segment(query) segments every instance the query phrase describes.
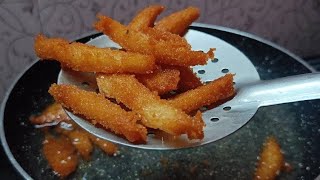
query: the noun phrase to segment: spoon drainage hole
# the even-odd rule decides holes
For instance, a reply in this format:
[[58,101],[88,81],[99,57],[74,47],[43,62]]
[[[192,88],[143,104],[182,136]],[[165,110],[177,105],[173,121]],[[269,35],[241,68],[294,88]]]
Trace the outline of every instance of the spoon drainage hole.
[[220,119],[216,117],[212,117],[210,120],[212,121],[210,122],[218,122],[219,120]]
[[205,70],[198,70],[199,75],[200,74],[204,74],[205,72]]
[[225,68],[220,71],[223,73],[228,73],[229,71],[229,69]]
[[219,61],[218,58],[215,58],[210,61],[214,63],[215,63]]
[[231,109],[231,107],[229,106],[227,106],[222,108],[224,109],[222,110],[226,111],[230,111]]
[[148,132],[147,136],[150,137],[154,137],[156,135],[152,132]]

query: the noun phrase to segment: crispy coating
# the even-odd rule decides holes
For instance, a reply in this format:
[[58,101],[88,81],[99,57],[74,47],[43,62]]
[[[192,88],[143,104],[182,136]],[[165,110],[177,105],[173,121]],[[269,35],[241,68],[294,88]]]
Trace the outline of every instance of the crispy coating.
[[138,30],[136,31],[141,31],[151,37],[157,40],[163,40],[167,42],[172,42],[172,45],[174,45],[177,47],[185,47],[190,49],[191,47],[184,38],[182,38],[178,35],[173,34],[169,32],[163,31],[158,30],[153,28],[149,28],[154,26],[154,22],[157,16],[164,10],[164,6],[157,5],[153,5],[148,7],[144,9],[135,16],[128,26],[129,29]]
[[[105,152],[109,155],[114,155],[117,151],[117,146],[113,143],[102,140],[88,133],[68,118],[69,119],[61,121],[58,125],[54,127],[55,134],[59,136],[53,136],[46,130],[45,138],[42,149],[45,157],[47,159],[50,166],[59,176],[63,178],[75,171],[78,163],[78,157],[77,152],[81,155],[84,160],[90,160],[93,149],[93,143],[95,144]],[[41,120],[33,122],[38,125],[45,124],[51,121],[52,117],[56,118],[62,116],[67,116],[61,105],[55,102],[47,107],[38,117],[38,120],[41,116]]]
[[60,138],[55,138],[47,134],[43,143],[43,151],[44,155],[48,162],[51,168],[60,175],[60,176],[65,177],[72,173],[74,171],[75,171],[78,164],[78,157],[76,153],[76,149],[74,147],[71,143],[70,140],[63,136],[59,137]]
[[184,92],[189,90],[194,89],[198,87],[203,85],[200,80],[192,70],[188,67],[176,66],[176,70],[177,68],[180,72],[180,80],[178,86],[178,91],[180,92]]
[[233,76],[232,74],[228,74],[218,79],[213,81],[206,85],[201,86],[197,88],[180,94],[175,97],[169,101],[170,104],[188,113],[194,110],[196,110],[203,106],[212,104],[213,103],[217,102],[217,101],[226,99],[234,95],[235,91],[233,85]]
[[64,121],[69,121],[70,119],[65,112],[60,104],[56,103],[54,103],[45,108],[45,109],[40,115],[36,116],[34,116],[34,115],[29,118],[31,123],[35,125],[42,125],[54,122],[59,123],[57,122]]
[[154,25],[154,23],[157,17],[165,8],[164,6],[158,5],[152,5],[146,8],[145,8],[138,13],[132,20],[128,26],[130,29],[139,30],[148,27],[153,27]]
[[89,160],[91,158],[91,154],[93,150],[93,146],[89,137],[88,133],[85,131],[81,129],[75,129],[77,130],[73,130],[68,133],[67,132],[67,136],[71,141],[72,143],[80,154],[85,160]]
[[118,50],[112,50],[108,48],[100,48],[92,46],[85,44],[74,42],[70,44],[69,42],[63,39],[59,38],[47,38],[42,35],[38,35],[35,39],[35,50],[38,57],[44,59],[53,59],[58,61],[64,66],[72,69],[77,71],[88,72],[120,73],[126,72],[129,73],[148,73],[152,71],[155,66],[155,60],[153,56],[147,55],[137,54],[139,53],[126,52]]
[[157,41],[165,42],[173,47],[178,48],[184,48],[188,50],[191,50],[191,46],[187,41],[185,38],[181,37],[178,35],[170,33],[171,32],[162,31],[152,28],[147,28],[149,27],[139,30],[151,38]]
[[277,141],[274,137],[268,137],[266,141],[263,146],[263,147],[255,174],[254,179],[257,180],[271,180],[276,178],[276,177],[280,172],[284,164],[284,159],[280,146]]
[[54,84],[50,86],[49,92],[54,98],[57,102],[62,104],[63,106],[72,110],[76,114],[80,114],[84,116],[94,124],[97,123],[119,135],[123,135],[125,137],[131,142],[145,142],[146,140],[147,131],[145,127],[137,123],[138,117],[134,113],[123,110],[120,106],[113,103],[106,99],[103,95],[92,92],[85,91],[71,85],[58,85]]
[[200,15],[200,10],[197,8],[193,7],[189,7],[185,9],[174,13],[168,16],[163,18],[159,21],[156,24],[154,28],[158,30],[166,31],[169,32],[183,36],[186,31],[187,30],[189,25],[197,19],[198,19]]
[[110,156],[112,156],[116,154],[118,150],[118,148],[115,144],[104,140],[95,136],[91,135],[89,135],[90,138],[93,143],[95,144],[102,150],[107,154]]
[[[157,24],[157,28],[146,28],[148,27],[152,27],[155,19],[163,10],[163,6],[153,5],[155,6],[150,6],[142,10],[131,22],[128,27],[137,30],[143,30],[144,28],[144,32],[152,36],[158,40],[173,41],[177,41],[178,38],[169,35],[172,34],[166,31],[178,34],[177,31],[179,32],[183,32],[183,29],[187,29],[190,24],[199,17],[200,14],[199,9],[192,7],[183,10],[173,14],[164,18]],[[189,67],[177,66],[164,66],[164,67],[181,71],[180,72],[180,78],[178,86],[178,92],[184,92],[188,90],[193,89],[202,85],[200,80],[193,72]],[[158,91],[159,94],[163,94],[172,90],[177,90],[172,88],[171,90],[165,91],[160,92],[160,91],[152,87],[146,83],[138,76],[136,76],[140,82],[141,82],[151,90]],[[163,33],[159,33],[156,29],[163,31]],[[158,72],[154,72],[153,74],[158,74]],[[165,74],[160,72],[159,75]],[[185,46],[190,48],[190,45]],[[181,39],[185,40],[184,38]],[[148,75],[145,76],[148,77]]]
[[69,130],[65,129],[60,126],[55,127],[55,131],[68,137],[76,148],[77,150],[85,160],[88,160],[92,157],[90,157],[92,150],[93,152],[93,147],[92,143],[96,145],[101,149],[107,154],[109,155],[113,155],[117,152],[118,148],[115,144],[99,138],[89,133],[84,130],[79,126],[75,125],[73,129]]
[[110,37],[111,39],[119,44],[128,51],[137,52],[144,54],[153,55],[156,59],[157,63],[164,64],[183,66],[204,65],[209,58],[213,58],[213,48],[207,53],[200,51],[193,51],[189,48],[185,47],[181,47],[181,40],[176,44],[172,42],[162,40],[158,40],[152,36],[148,35],[149,34],[143,32],[130,29],[116,21],[108,17],[100,15],[98,16],[100,20],[95,23],[95,28],[99,31],[101,31]]
[[[113,155],[117,150],[117,146],[114,144],[110,142],[108,142],[104,140],[100,140],[100,138],[96,138],[92,135],[88,133],[79,126],[72,121],[70,119],[65,112],[60,104],[55,102],[47,107],[38,117],[42,117],[41,121],[36,122],[43,123],[41,122],[46,123],[52,119],[52,117],[58,117],[65,116],[69,118],[65,121],[61,122],[56,126],[54,128],[55,133],[58,134],[68,137],[68,139],[64,138],[67,142],[71,141],[74,146],[80,154],[85,160],[89,160],[90,158],[91,152],[93,151],[93,147],[92,142],[98,145],[105,152],[109,155]],[[48,115],[48,112],[50,112],[50,115]],[[48,120],[45,119],[47,118]]]
[[153,93],[142,84],[132,75],[120,75],[115,74],[111,75],[97,75],[97,81],[100,92],[104,94],[108,97],[114,98],[142,116],[142,123],[146,126],[155,129],[159,129],[164,131],[172,135],[176,135],[187,134],[189,139],[202,139],[204,135],[203,133],[204,123],[200,114],[192,118],[186,114],[181,110],[172,106],[165,100],[163,100],[158,96]]
[[192,70],[190,67],[176,66],[163,66],[162,64],[162,67],[166,68],[179,70],[180,74],[180,80],[178,84],[178,92],[184,92],[189,90],[194,89],[198,87],[203,85],[200,80]]
[[152,91],[157,92],[157,94],[161,95],[177,89],[180,78],[180,74],[179,70],[173,69],[160,69],[150,74],[138,75],[136,77],[139,81],[140,82],[145,85],[148,89]]

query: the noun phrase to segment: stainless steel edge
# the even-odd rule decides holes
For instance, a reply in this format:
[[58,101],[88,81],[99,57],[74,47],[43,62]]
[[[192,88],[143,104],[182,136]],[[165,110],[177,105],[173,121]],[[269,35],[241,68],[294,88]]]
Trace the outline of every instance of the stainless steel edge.
[[21,72],[19,74],[15,79],[7,90],[1,104],[0,117],[0,136],[1,144],[9,160],[14,167],[20,174],[24,179],[32,179],[29,175],[20,165],[16,160],[11,152],[6,139],[4,128],[4,113],[7,101],[9,97],[11,92],[16,84],[26,71],[34,65],[38,60],[37,58],[34,62],[33,62],[28,66]]
[[213,25],[201,23],[192,23],[192,26],[199,27],[210,28],[219,30],[229,32],[243,36],[248,37],[255,40],[259,41],[279,50],[287,54],[299,62],[306,67],[312,72],[317,72],[315,69],[304,60],[290,51],[285,48],[270,41],[253,34],[235,29],[230,28],[216,25]]

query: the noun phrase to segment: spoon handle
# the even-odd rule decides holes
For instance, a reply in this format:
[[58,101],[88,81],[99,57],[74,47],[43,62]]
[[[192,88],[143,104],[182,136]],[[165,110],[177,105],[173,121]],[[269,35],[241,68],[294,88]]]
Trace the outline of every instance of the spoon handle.
[[320,73],[309,73],[305,74],[292,76],[270,80],[266,80],[255,83],[248,86],[239,90],[238,95],[238,99],[245,103],[258,103],[260,107],[285,103],[301,101],[305,100],[320,99]]

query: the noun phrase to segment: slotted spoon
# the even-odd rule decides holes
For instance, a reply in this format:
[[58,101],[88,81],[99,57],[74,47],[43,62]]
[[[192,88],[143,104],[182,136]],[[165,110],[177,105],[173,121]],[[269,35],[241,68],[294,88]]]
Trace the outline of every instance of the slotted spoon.
[[[199,76],[204,83],[211,81],[219,77],[228,72],[236,74],[235,79],[235,84],[237,91],[237,95],[231,100],[217,107],[208,110],[203,113],[203,118],[206,124],[204,131],[205,135],[203,140],[188,140],[185,135],[173,138],[162,134],[148,134],[147,144],[133,144],[122,138],[94,126],[90,123],[78,116],[68,111],[65,112],[78,124],[87,131],[99,137],[119,144],[146,149],[157,149],[161,150],[168,149],[174,149],[198,146],[213,142],[222,138],[234,132],[246,124],[254,115],[259,107],[299,101],[316,99],[320,98],[320,73],[313,73],[282,78],[273,80],[261,81],[258,73],[249,59],[237,49],[226,42],[213,36],[197,31],[189,30],[185,37],[191,45],[193,49],[206,51],[211,47],[217,48],[216,56],[217,58],[211,61],[206,66],[197,66],[193,67],[194,72]],[[58,79],[58,84],[71,84],[76,85],[84,89],[93,91],[97,90],[94,75],[90,73],[73,72],[61,70]],[[119,46],[113,42],[106,36],[102,35],[89,41],[88,44],[94,45],[98,47],[108,47],[119,48]]]

